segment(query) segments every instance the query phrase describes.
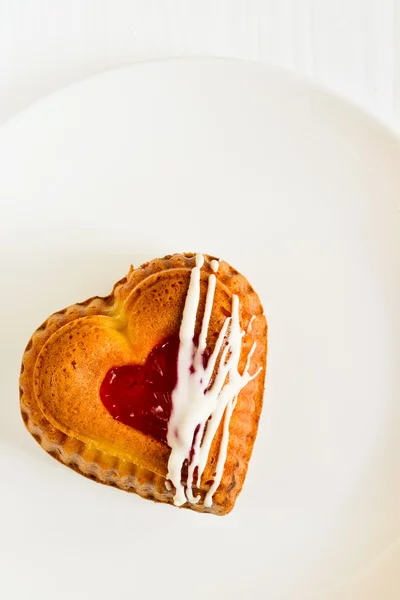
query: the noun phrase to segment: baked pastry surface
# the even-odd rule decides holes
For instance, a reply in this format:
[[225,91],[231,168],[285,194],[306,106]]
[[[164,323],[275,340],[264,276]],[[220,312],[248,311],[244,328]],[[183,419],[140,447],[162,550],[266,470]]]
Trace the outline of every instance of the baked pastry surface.
[[[168,478],[168,463],[172,449],[166,442],[126,424],[113,417],[100,399],[100,387],[111,368],[124,365],[144,365],[151,351],[165,340],[179,335],[192,272],[196,265],[196,256],[192,254],[178,254],[149,262],[137,269],[131,268],[127,276],[116,284],[111,294],[105,298],[95,297],[51,315],[34,333],[24,352],[20,380],[21,411],[26,427],[45,450],[58,460],[82,474],[104,484],[109,484],[159,502],[174,503],[174,490]],[[238,373],[244,373],[251,350],[250,374],[254,375],[239,392],[228,424],[229,434],[221,479],[209,507],[204,504],[205,497],[213,482],[223,442],[224,420],[218,424],[198,486],[194,484],[194,492],[200,496],[199,502],[185,502],[184,507],[198,511],[224,515],[232,509],[244,482],[257,431],[263,400],[267,347],[267,326],[260,301],[247,279],[224,261],[218,263],[216,272],[215,259],[204,254],[204,263],[199,272],[199,298],[195,329],[195,339],[200,337],[210,276],[215,275],[215,292],[206,339],[208,356],[212,353],[226,320],[232,317],[232,297],[238,297],[240,327],[243,332],[238,367]],[[187,460],[182,466],[182,483],[187,478],[188,464]]]

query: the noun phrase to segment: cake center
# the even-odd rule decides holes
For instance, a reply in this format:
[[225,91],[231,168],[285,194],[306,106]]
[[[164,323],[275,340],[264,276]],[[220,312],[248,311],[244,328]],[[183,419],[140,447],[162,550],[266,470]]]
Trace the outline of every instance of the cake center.
[[171,394],[177,383],[177,367],[179,344],[179,336],[171,336],[155,347],[148,356],[144,365],[126,365],[112,367],[107,373],[101,385],[100,392],[101,401],[113,418],[127,425],[146,433],[167,444],[167,430],[172,408]]

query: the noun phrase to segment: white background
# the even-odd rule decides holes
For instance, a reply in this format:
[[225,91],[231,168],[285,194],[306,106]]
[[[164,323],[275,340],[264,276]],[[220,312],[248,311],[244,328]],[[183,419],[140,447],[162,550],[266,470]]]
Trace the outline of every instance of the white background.
[[[400,123],[400,0],[0,0],[0,123],[38,98],[70,83],[101,71],[145,59],[172,56],[223,56],[255,60],[288,68],[319,82],[354,101],[399,131]],[[361,588],[378,598],[394,599],[393,590],[398,589],[398,572],[399,556],[389,547],[387,555],[380,557]]]
[[135,61],[163,56],[211,55],[234,57],[265,62],[295,70],[349,97],[394,127],[400,130],[400,0],[0,0],[0,123],[12,114],[43,95],[91,74]]

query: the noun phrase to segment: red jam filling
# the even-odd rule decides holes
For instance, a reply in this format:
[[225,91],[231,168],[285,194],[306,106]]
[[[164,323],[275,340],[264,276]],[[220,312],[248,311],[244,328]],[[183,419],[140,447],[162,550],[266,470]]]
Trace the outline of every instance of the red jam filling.
[[144,365],[128,365],[112,367],[107,373],[100,388],[100,397],[103,404],[114,419],[148,434],[165,443],[167,442],[167,429],[172,407],[171,394],[177,382],[177,367],[179,344],[179,336],[172,336],[154,348],[149,355]]

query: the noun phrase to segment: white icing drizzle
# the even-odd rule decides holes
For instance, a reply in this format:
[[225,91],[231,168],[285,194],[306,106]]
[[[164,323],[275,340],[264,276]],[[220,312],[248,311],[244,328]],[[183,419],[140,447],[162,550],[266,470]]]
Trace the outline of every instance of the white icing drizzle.
[[[172,413],[168,424],[167,441],[171,449],[168,465],[167,483],[171,482],[175,488],[174,503],[179,507],[187,501],[193,504],[199,502],[200,496],[193,496],[193,477],[197,466],[196,488],[200,486],[201,477],[207,464],[212,441],[225,413],[222,438],[212,485],[206,495],[204,505],[208,507],[212,505],[212,498],[221,481],[227,454],[229,435],[229,423],[239,392],[260,373],[261,367],[252,375],[249,374],[250,362],[256,347],[255,341],[250,351],[243,373],[239,374],[238,369],[244,332],[240,329],[238,296],[232,294],[232,316],[226,319],[222,327],[213,351],[205,368],[203,362],[203,355],[206,348],[207,336],[213,305],[217,277],[212,273],[208,279],[208,286],[204,314],[197,348],[194,342],[196,319],[200,296],[200,270],[204,263],[204,257],[200,253],[196,257],[196,265],[192,270],[179,334],[180,342],[178,357],[178,382],[172,393]],[[182,484],[182,467],[188,463],[188,473],[186,485]]]
[[254,319],[255,319],[255,315],[253,315],[250,320],[247,328],[247,333],[250,333],[252,331],[252,327]]
[[219,261],[214,259],[210,261],[210,264],[211,268],[215,273],[218,272],[219,266]]

